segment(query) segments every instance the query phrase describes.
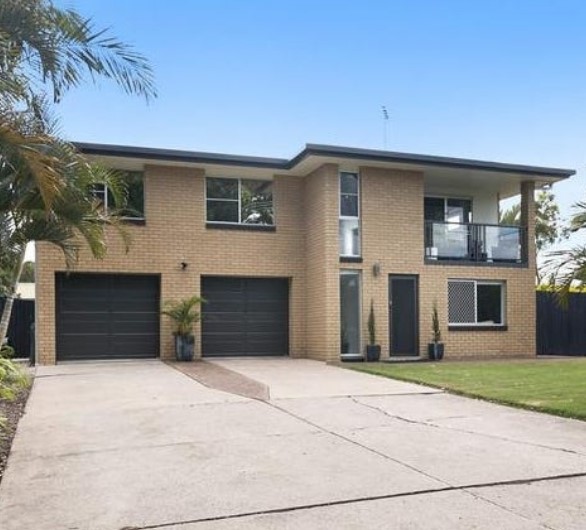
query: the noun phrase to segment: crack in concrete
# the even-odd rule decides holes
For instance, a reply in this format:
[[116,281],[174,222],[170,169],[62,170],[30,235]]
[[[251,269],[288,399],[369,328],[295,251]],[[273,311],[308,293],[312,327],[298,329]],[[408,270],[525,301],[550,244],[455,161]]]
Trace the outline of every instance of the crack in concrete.
[[[586,478],[586,472],[527,479],[518,479],[514,480],[472,484],[460,486],[448,486],[431,489],[425,489],[407,492],[360,497],[315,503],[289,506],[285,507],[205,517],[140,526],[127,526],[118,530],[154,530],[167,528],[173,526],[182,526],[190,524],[197,524],[266,515],[281,514],[328,507],[355,504],[364,502],[430,495],[446,492],[457,492],[472,493],[467,490],[495,487],[526,485],[534,483],[581,478]],[[527,517],[516,513],[507,508],[476,494],[480,500],[484,501],[515,515],[527,519]],[[528,519],[549,530],[555,529],[539,522]]]
[[[370,398],[379,397],[400,397],[411,396],[434,395],[446,394],[443,390],[437,389],[428,391],[414,392],[388,393],[372,394],[361,394],[360,397]],[[334,395],[311,395],[288,397],[276,397],[275,401],[288,401],[304,399],[345,399],[354,397],[356,394],[338,394]]]
[[567,448],[530,442],[487,433],[485,433],[447,426],[436,423],[429,422],[428,420],[414,420],[393,414],[377,406],[359,401],[359,397],[351,397],[352,401],[359,405],[381,413],[390,418],[407,423],[412,424],[429,427],[441,430],[445,430],[482,437],[499,440],[520,445],[534,447],[567,453],[582,457],[586,457],[586,453]]
[[279,406],[274,403],[267,402],[266,405],[271,407],[323,432],[367,451],[385,459],[385,460],[390,461],[435,481],[451,487],[452,485],[444,480],[428,473],[423,470],[394,458],[382,452],[372,448],[344,435],[328,429]]
[[498,508],[535,524],[546,530],[557,530],[557,529],[546,524],[531,517],[527,516],[508,507],[481,495],[478,493],[464,489],[463,488],[462,492],[466,494],[470,495],[474,498],[481,501],[492,505]]

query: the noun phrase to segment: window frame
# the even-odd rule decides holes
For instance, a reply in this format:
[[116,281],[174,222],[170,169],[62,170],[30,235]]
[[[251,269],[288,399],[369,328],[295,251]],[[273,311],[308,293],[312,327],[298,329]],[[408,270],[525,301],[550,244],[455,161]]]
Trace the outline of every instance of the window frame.
[[359,352],[352,352],[342,353],[342,293],[340,288],[339,302],[340,314],[340,343],[339,354],[341,359],[352,359],[365,357],[362,352],[363,348],[362,337],[363,339],[362,321],[363,299],[362,301],[363,289],[362,281],[363,281],[361,269],[340,269],[338,282],[341,283],[342,276],[354,276],[357,278],[358,292],[357,296],[358,306],[357,315],[358,313],[358,324],[357,328],[358,334],[358,341]]
[[[448,327],[456,329],[459,328],[466,329],[470,328],[479,329],[507,329],[506,296],[506,281],[477,279],[454,278],[448,280]],[[474,283],[474,308],[475,322],[453,322],[449,321],[449,306],[450,302],[449,297],[449,284],[458,282],[461,283]],[[478,322],[478,285],[500,286],[500,301],[501,323],[486,323]]]
[[[358,254],[344,254],[340,252],[340,242],[338,242],[339,254],[340,258],[362,258],[362,237],[361,214],[361,187],[362,179],[359,171],[354,171],[340,170],[338,176],[338,186],[339,190],[338,197],[338,240],[340,237],[340,221],[357,221],[358,225]],[[347,195],[356,196],[357,204],[357,215],[355,216],[342,215],[342,195]],[[342,191],[342,176],[345,174],[349,174],[356,175],[357,179],[357,189],[356,193],[347,193]]]
[[[271,229],[276,227],[276,221],[274,195],[273,185],[275,181],[271,179],[252,178],[240,177],[212,176],[206,175],[204,185],[204,198],[205,206],[204,217],[206,225],[222,225],[234,227],[246,227],[257,228],[262,227],[266,229]],[[242,181],[267,182],[271,183],[271,205],[273,217],[273,224],[242,223]],[[208,220],[208,201],[223,202],[237,202],[238,206],[238,222],[228,221]],[[207,190],[207,185],[208,179],[236,180],[238,184],[237,199],[215,198],[208,197]]]
[[[142,216],[133,216],[125,215],[119,217],[123,221],[137,222],[142,224],[146,219],[145,210],[145,175],[144,171],[124,170],[114,170],[122,173],[135,174],[140,174],[143,188],[143,211]],[[102,201],[104,212],[108,215],[109,205],[109,189],[106,183],[99,183],[94,186],[101,186],[99,193],[103,194],[103,201]]]
[[[432,199],[439,199],[443,200],[444,223],[450,223],[445,220],[448,212],[448,200],[465,200],[470,202],[470,220],[463,224],[474,224],[474,196],[464,196],[431,194],[424,194],[424,215],[425,213],[425,199],[429,198]],[[428,221],[426,218],[424,221]]]

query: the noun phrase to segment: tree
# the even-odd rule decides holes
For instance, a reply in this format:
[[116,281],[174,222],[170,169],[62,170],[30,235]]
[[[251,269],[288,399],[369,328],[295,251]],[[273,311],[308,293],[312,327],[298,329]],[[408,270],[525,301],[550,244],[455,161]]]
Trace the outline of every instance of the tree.
[[137,94],[149,99],[156,95],[152,70],[144,56],[137,52],[130,46],[109,35],[105,29],[96,30],[92,18],[85,18],[73,9],[61,9],[54,6],[51,0],[1,0],[0,5],[0,92],[4,97],[27,102],[49,93],[54,102],[58,102],[67,90],[89,80],[94,81],[98,78],[112,79],[129,94]]
[[33,283],[35,282],[35,266],[34,262],[30,261],[24,261],[22,273],[20,278],[20,282]]
[[[106,226],[120,227],[116,211],[104,212],[92,193],[96,184],[108,184],[117,206],[124,207],[126,192],[120,181],[114,173],[89,162],[70,145],[57,137],[49,102],[58,103],[66,91],[85,82],[104,78],[112,80],[128,93],[143,96],[148,100],[156,96],[151,68],[144,57],[103,30],[96,30],[91,19],[82,16],[74,10],[57,8],[50,0],[0,0],[0,288],[7,296],[0,324],[0,345],[5,338],[15,293],[23,270],[26,245],[32,241],[47,241],[62,249],[68,269],[73,267],[81,245],[88,245],[93,256],[102,258],[106,250],[104,231]],[[126,232],[120,231],[128,244]]]
[[[538,252],[544,250],[550,246],[567,238],[569,234],[568,228],[564,224],[560,216],[559,207],[555,200],[555,194],[550,190],[542,190],[537,193],[535,198],[536,220],[535,230],[536,244],[536,248]],[[516,204],[501,213],[500,219],[500,223],[504,225],[520,225],[521,209],[520,204]]]
[[[554,289],[558,295],[558,299],[562,305],[567,305],[569,295],[575,285],[582,286],[586,284],[586,245],[577,245],[570,249],[551,253],[550,258],[546,264],[549,278],[549,283]],[[586,202],[582,201],[574,205],[575,212],[570,221],[569,232],[575,233],[586,229]]]
[[[536,218],[535,223],[535,235],[536,249],[538,253],[542,252],[554,244],[563,241],[569,237],[570,230],[562,221],[554,193],[549,189],[540,191],[536,194],[535,201]],[[519,225],[521,216],[521,207],[518,203],[501,213],[500,218],[500,223],[504,225]],[[537,281],[540,282],[543,276],[545,270],[543,266],[538,266],[537,273]]]
[[0,261],[3,271],[0,288],[7,295],[0,325],[0,341],[5,338],[8,327],[15,294],[23,271],[25,251],[28,244],[34,241],[46,241],[60,248],[63,253],[67,268],[73,268],[82,244],[88,245],[93,256],[100,259],[106,254],[105,233],[106,226],[115,226],[129,246],[128,234],[121,227],[117,213],[104,212],[92,191],[97,184],[106,184],[111,191],[115,204],[122,208],[125,204],[125,189],[115,174],[89,162],[68,144],[46,136],[44,146],[45,154],[52,159],[54,168],[59,176],[59,189],[48,207],[38,186],[25,186],[21,183],[35,181],[30,174],[33,170],[26,163],[14,164],[18,160],[0,157]]

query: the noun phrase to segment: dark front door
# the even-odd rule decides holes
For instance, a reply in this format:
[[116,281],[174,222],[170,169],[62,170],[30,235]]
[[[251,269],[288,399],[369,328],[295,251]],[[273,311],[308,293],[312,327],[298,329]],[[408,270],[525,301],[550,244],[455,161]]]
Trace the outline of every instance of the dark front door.
[[202,282],[202,296],[207,301],[203,304],[202,335],[202,356],[255,356],[288,355],[288,279],[270,278],[203,277]]
[[414,356],[419,355],[418,316],[418,285],[417,276],[397,275],[390,275],[389,280],[389,317],[390,339],[390,355],[395,356]]
[[160,319],[159,296],[159,276],[144,275],[74,274],[69,275],[58,273],[56,277],[57,360],[87,360],[110,359],[149,358],[159,356],[159,325]]

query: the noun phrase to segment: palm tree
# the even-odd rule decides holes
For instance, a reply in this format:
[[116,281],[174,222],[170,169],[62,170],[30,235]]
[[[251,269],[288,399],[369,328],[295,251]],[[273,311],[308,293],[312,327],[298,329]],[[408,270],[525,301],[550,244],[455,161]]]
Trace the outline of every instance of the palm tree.
[[[577,284],[582,286],[586,284],[586,245],[579,245],[567,250],[563,250],[550,253],[546,266],[548,271],[549,283],[555,287],[556,293],[559,301],[563,306],[567,306],[569,295],[573,287]],[[586,202],[582,201],[574,205],[575,212],[570,221],[569,231],[572,233],[586,229]]]
[[122,208],[126,193],[116,175],[85,160],[71,145],[57,138],[49,112],[49,102],[58,103],[67,90],[84,82],[105,78],[114,81],[127,93],[143,96],[148,100],[156,96],[152,70],[144,56],[103,30],[96,29],[91,19],[82,16],[74,10],[56,8],[51,0],[0,0],[0,287],[7,297],[0,324],[0,345],[5,338],[15,292],[22,270],[26,245],[32,241],[47,241],[62,249],[68,267],[73,267],[82,244],[87,244],[95,257],[102,258],[106,250],[104,235],[105,226],[119,226],[117,213],[102,211],[91,190],[98,183],[106,183]]
[[[0,277],[0,291],[4,292],[6,300],[0,324],[0,345],[6,336],[14,299],[23,267],[27,244],[36,241],[46,241],[58,247],[63,253],[67,267],[73,268],[82,245],[87,245],[95,258],[103,258],[106,252],[105,235],[106,226],[114,226],[122,236],[128,249],[129,242],[128,235],[120,224],[118,212],[125,208],[126,197],[124,184],[115,173],[89,162],[68,144],[49,137],[37,136],[33,138],[21,138],[19,145],[38,145],[43,140],[43,155],[49,161],[51,170],[59,177],[58,192],[52,197],[49,206],[44,198],[41,188],[35,184],[34,174],[35,168],[29,165],[26,158],[15,157],[11,160],[0,156],[0,267],[4,273]],[[111,192],[116,210],[105,212],[93,192],[97,184],[106,184]]]
[[112,79],[129,94],[137,94],[149,99],[156,96],[153,73],[145,57],[126,44],[108,34],[107,30],[96,29],[92,20],[81,15],[73,9],[62,9],[55,7],[51,0],[0,0],[0,93],[15,100],[29,100],[49,92],[54,102],[58,102],[67,90],[89,80],[94,81],[98,78]]

